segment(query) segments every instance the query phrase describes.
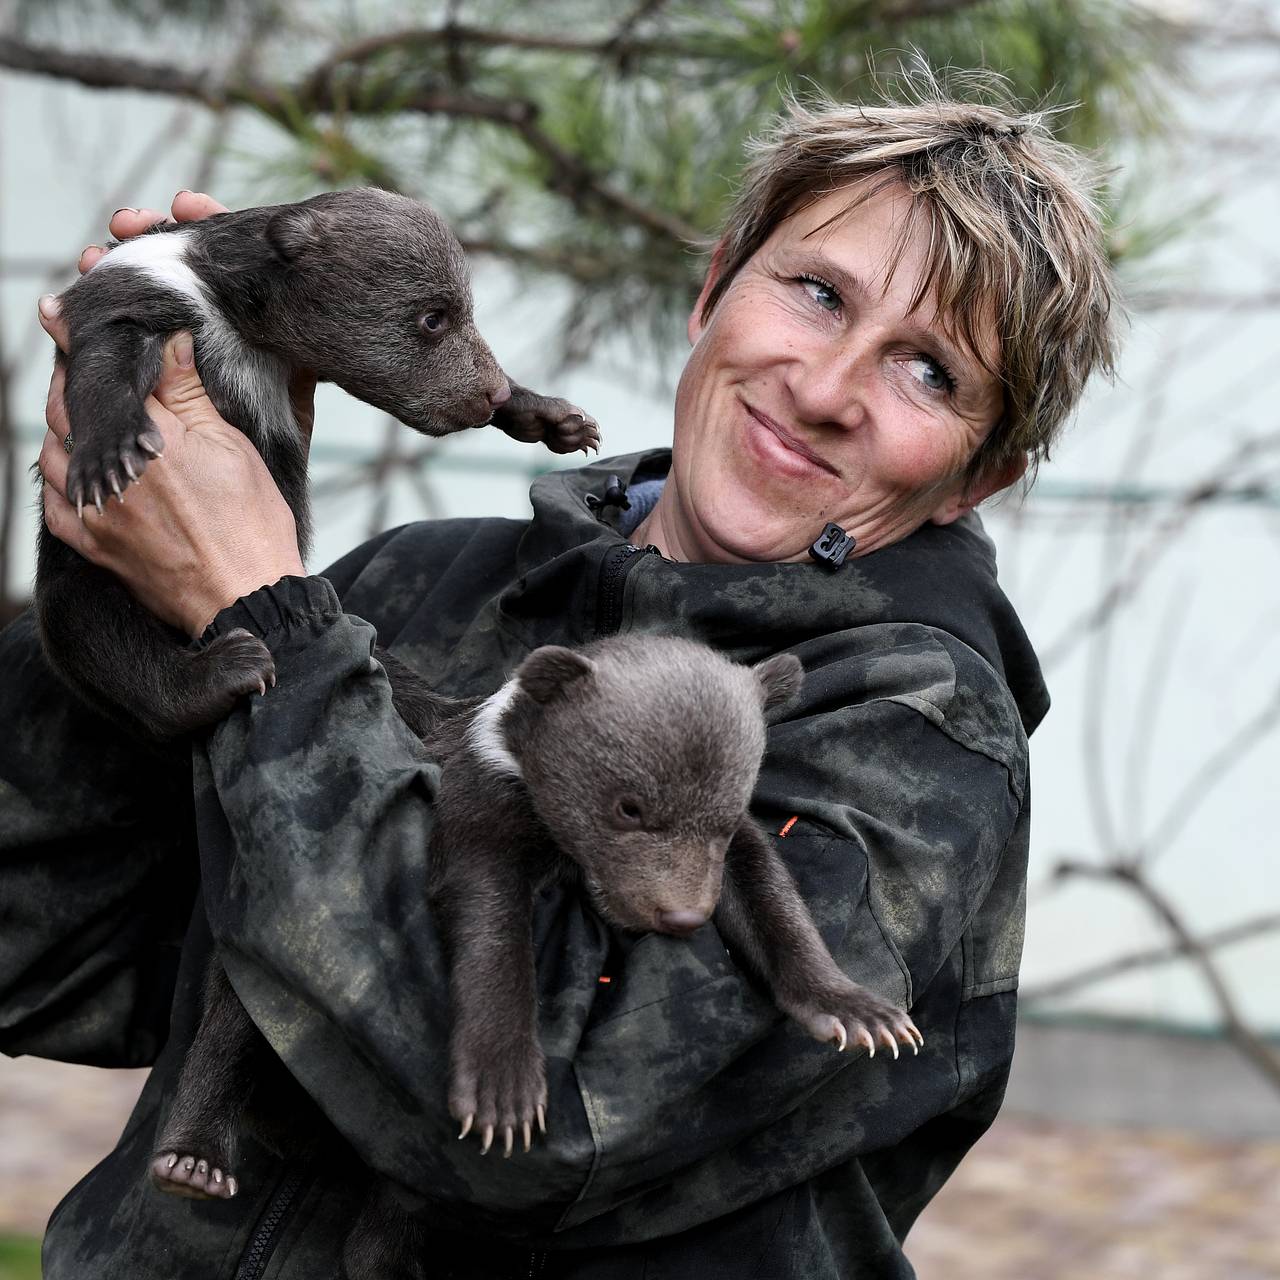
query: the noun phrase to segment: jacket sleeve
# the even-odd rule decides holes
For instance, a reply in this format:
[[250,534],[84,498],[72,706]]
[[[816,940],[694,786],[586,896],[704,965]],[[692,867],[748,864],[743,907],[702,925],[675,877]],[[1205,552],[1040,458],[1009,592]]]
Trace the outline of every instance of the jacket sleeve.
[[195,895],[197,876],[186,752],[159,752],[124,736],[114,725],[82,706],[53,675],[43,658],[30,612],[0,632],[0,723],[6,727],[0,746],[0,1051],[108,1066],[136,1066],[151,1063],[165,1041],[180,949]]
[[516,1161],[481,1161],[471,1143],[457,1143],[445,1106],[448,1021],[446,972],[423,892],[437,770],[393,711],[369,625],[344,613],[324,579],[289,579],[224,611],[215,627],[246,626],[265,638],[276,656],[279,686],[222,722],[197,758],[196,801],[207,908],[233,984],[281,1057],[365,1161],[420,1195],[466,1207],[501,1231],[575,1231],[584,1243],[677,1230],[681,1214],[714,1216],[760,1195],[765,1181],[790,1185],[862,1150],[889,1145],[953,1103],[957,1090],[954,1025],[963,974],[954,970],[960,942],[998,874],[1022,811],[1025,751],[1006,689],[997,712],[982,712],[983,696],[1002,687],[975,655],[971,676],[985,687],[970,696],[956,670],[967,654],[919,627],[888,634],[873,626],[815,643],[801,654],[809,673],[804,705],[774,730],[757,800],[769,820],[800,819],[781,846],[837,959],[857,980],[908,1003],[930,1042],[914,1063],[836,1053],[783,1022],[766,996],[743,977],[709,928],[687,943],[654,935],[612,942],[570,891],[550,890],[537,904],[541,1032],[548,1057],[550,1137]]
[[[0,632],[0,904],[0,1051],[105,1066],[133,1067],[152,1064],[166,1040],[181,951],[193,908],[199,877],[191,797],[191,767],[186,744],[154,746],[130,737],[69,693],[44,661],[33,612],[28,611]],[[358,574],[392,533],[356,548],[330,571],[339,588]]]

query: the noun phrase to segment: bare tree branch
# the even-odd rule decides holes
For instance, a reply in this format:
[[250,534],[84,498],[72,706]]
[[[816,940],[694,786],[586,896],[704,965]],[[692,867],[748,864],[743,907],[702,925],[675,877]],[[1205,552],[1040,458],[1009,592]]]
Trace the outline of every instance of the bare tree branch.
[[1156,629],[1152,652],[1145,663],[1146,670],[1131,722],[1140,730],[1130,734],[1123,791],[1127,798],[1126,817],[1131,844],[1137,844],[1144,825],[1148,775],[1153,756],[1152,744],[1158,741],[1161,714],[1168,702],[1168,693],[1172,686],[1173,660],[1184,630],[1192,614],[1193,586],[1184,582],[1169,593],[1161,625]]
[[1175,18],[1166,19],[1172,34],[1181,39],[1208,44],[1262,46],[1280,46],[1280,30],[1263,21],[1248,25],[1214,22],[1181,21]]
[[1147,861],[1152,860],[1171,845],[1174,838],[1217,785],[1237,767],[1245,756],[1263,742],[1275,729],[1280,720],[1280,687],[1269,700],[1225,742],[1205,759],[1193,775],[1179,792],[1143,846],[1152,851]]
[[[1025,1003],[1055,999],[1123,974],[1169,963],[1188,957],[1190,953],[1179,941],[1170,945],[1136,951],[1062,977],[1020,990],[1020,1002]],[[1227,946],[1280,930],[1280,912],[1256,917],[1206,935],[1200,939],[1200,945],[1207,951],[1215,951]]]
[[1150,881],[1137,865],[1116,863],[1103,865],[1064,860],[1055,869],[1055,876],[1108,880],[1127,886],[1141,897],[1175,940],[1177,948],[1198,968],[1216,1003],[1223,1020],[1226,1033],[1242,1054],[1273,1086],[1280,1089],[1280,1054],[1255,1033],[1244,1019],[1226,982],[1205,945],[1191,933],[1171,903]]
[[74,259],[68,259],[40,257],[14,257],[12,258],[0,258],[0,277],[11,280],[31,278],[43,280],[68,274],[74,269]]
[[1042,665],[1047,668],[1058,662],[1131,600],[1157,561],[1165,554],[1201,507],[1221,496],[1243,469],[1260,457],[1280,449],[1280,435],[1250,437],[1235,448],[1222,463],[1184,492],[1177,506],[1113,578],[1101,597],[1067,626],[1059,638],[1042,651]]
[[670,40],[622,40],[524,34],[452,23],[430,28],[405,28],[360,39],[338,49],[315,68],[304,87],[315,93],[327,92],[334,76],[341,67],[359,65],[392,50],[415,50],[450,45],[578,55],[596,58],[660,54],[695,53]]

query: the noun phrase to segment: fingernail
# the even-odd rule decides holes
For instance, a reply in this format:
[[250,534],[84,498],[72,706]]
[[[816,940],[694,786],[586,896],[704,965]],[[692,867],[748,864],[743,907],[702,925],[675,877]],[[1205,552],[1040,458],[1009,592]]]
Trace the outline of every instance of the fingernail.
[[184,188],[178,190],[175,195],[175,198],[183,194],[193,194],[190,189]]
[[177,364],[180,368],[190,368],[193,363],[193,341],[190,333],[183,331],[175,336],[173,347],[174,356]]
[[50,293],[41,296],[38,300],[38,309],[41,315],[50,320],[57,318],[60,309],[57,297]]
[[125,206],[115,210],[111,216],[112,219],[121,212],[139,213],[139,211],[136,207]]

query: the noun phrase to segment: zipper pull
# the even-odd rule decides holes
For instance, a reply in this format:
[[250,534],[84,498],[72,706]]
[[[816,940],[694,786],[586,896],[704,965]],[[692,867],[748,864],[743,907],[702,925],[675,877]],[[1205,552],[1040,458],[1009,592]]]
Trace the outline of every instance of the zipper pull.
[[622,510],[630,509],[631,504],[626,495],[627,485],[616,475],[609,475],[603,497],[588,493],[584,499],[587,506],[599,520],[604,520],[606,507],[616,507]]

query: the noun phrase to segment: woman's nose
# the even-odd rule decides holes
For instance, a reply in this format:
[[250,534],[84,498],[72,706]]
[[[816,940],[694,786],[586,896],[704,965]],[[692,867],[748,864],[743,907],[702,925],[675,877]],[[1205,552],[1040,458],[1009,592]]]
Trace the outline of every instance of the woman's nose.
[[859,425],[865,415],[865,399],[874,370],[869,343],[846,342],[827,343],[797,351],[787,366],[786,382],[796,415],[801,421],[815,425],[829,424],[848,429]]

